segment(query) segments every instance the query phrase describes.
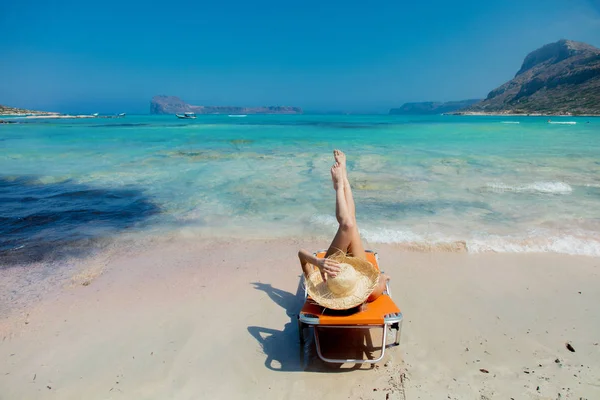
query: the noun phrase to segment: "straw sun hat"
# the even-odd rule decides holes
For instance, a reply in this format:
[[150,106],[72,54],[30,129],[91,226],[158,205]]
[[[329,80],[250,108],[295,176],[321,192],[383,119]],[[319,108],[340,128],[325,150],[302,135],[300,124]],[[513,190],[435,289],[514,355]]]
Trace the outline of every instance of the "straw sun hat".
[[369,261],[362,259],[348,256],[341,252],[328,257],[339,262],[341,271],[334,277],[329,277],[324,281],[318,268],[313,271],[306,279],[306,285],[307,291],[312,300],[318,304],[326,308],[336,310],[344,310],[352,308],[365,302],[377,285],[379,280],[379,272]]

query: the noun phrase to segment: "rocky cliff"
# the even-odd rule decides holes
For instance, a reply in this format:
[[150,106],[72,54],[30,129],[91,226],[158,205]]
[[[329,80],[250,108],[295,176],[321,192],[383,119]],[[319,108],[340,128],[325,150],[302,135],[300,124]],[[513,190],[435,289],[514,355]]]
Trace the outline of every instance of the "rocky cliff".
[[467,100],[446,102],[423,102],[405,103],[399,108],[390,109],[389,114],[392,115],[412,115],[435,114],[449,113],[468,107],[482,100],[480,99],[471,99]]
[[545,45],[526,56],[520,69],[512,80],[491,91],[485,100],[463,110],[458,113],[507,113],[528,114],[532,113],[549,114],[600,114],[600,49],[584,43],[567,40],[561,40],[557,42]]
[[193,112],[197,114],[302,114],[302,109],[297,107],[279,106],[251,107],[223,106],[197,106],[186,103],[176,96],[169,96],[159,95],[152,98],[150,105],[150,110],[151,114],[171,114],[189,112]]

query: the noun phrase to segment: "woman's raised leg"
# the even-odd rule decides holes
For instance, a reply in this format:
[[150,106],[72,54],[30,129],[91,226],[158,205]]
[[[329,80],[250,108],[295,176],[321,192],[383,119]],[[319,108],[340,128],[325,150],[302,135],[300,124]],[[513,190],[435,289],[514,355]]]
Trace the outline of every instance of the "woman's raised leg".
[[356,216],[355,205],[352,192],[348,178],[347,167],[346,162],[346,158],[345,154],[341,151],[337,149],[333,151],[335,161],[342,167],[344,178],[345,191],[346,201],[350,213],[356,221]]
[[[335,149],[334,154],[336,161],[331,169],[331,173],[333,184],[336,194],[336,218],[339,225],[335,236],[326,254],[327,257],[339,251],[346,253],[359,258],[366,259],[366,254],[361,240],[356,222],[355,209],[355,205],[350,185],[348,180],[346,166],[346,161],[344,153]],[[305,250],[300,250],[298,254],[301,265],[306,275],[310,274],[309,267],[310,264],[318,266],[322,274],[328,274],[333,277],[339,272],[339,268],[336,262],[327,258],[322,259],[318,259],[314,256]],[[380,278],[378,286],[369,297],[368,301],[372,301],[381,295],[385,289],[385,283],[390,278],[382,274]]]
[[338,152],[338,155],[343,155],[339,158],[344,164],[339,163],[336,157],[336,162],[331,170],[333,185],[336,192],[336,218],[339,225],[338,230],[327,252],[326,257],[339,251],[350,254],[355,257],[366,259],[366,255],[361,240],[356,222],[354,211],[354,203],[350,186],[347,182],[345,163],[345,157],[342,152]]
[[300,250],[298,254],[304,273],[308,276],[310,273],[311,265],[318,266],[325,278],[325,274],[335,276],[339,271],[338,263],[326,258],[335,253],[341,251],[346,253],[350,247],[352,242],[355,228],[354,218],[349,213],[345,196],[345,186],[343,182],[343,172],[340,165],[336,162],[331,169],[331,173],[333,184],[336,194],[336,216],[339,226],[336,234],[326,254],[325,258],[319,259],[305,250]]
[[[340,225],[338,232],[327,253],[327,256],[334,253],[339,249],[343,249],[340,247],[334,248],[334,244],[338,238],[338,234],[343,240],[348,242],[345,252],[355,257],[359,258],[366,259],[366,255],[359,232],[356,220],[355,204],[347,173],[345,154],[342,151],[334,150],[334,157],[337,165],[341,168],[343,177],[344,197],[346,201],[346,209],[348,213],[347,217],[351,219],[350,223],[345,224],[347,229],[343,229],[337,212],[338,208],[338,193],[336,188],[336,216]],[[375,300],[384,293],[389,276],[381,273],[378,285],[371,294],[368,299],[369,302]],[[333,168],[332,169],[332,179],[334,177]],[[334,188],[336,187],[334,179]]]
[[338,150],[334,150],[334,157],[336,162],[332,168],[332,178],[336,192],[336,215],[339,225],[338,231],[327,252],[326,257],[338,251],[342,251],[358,258],[366,259],[365,252],[356,222],[355,205],[351,189],[347,175],[346,160],[345,154]]

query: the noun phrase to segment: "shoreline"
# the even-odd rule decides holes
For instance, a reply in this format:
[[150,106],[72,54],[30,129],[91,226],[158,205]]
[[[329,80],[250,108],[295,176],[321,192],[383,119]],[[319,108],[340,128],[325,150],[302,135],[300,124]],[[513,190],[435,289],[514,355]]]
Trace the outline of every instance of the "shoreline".
[[70,115],[66,114],[68,115],[40,115],[26,116],[22,118],[31,119],[69,119],[90,118],[98,118],[98,116],[88,115]]
[[[192,396],[211,398],[294,398],[370,399],[439,398],[519,398],[526,394],[548,398],[600,397],[600,350],[596,334],[600,329],[600,320],[593,305],[600,303],[600,261],[596,258],[551,254],[412,253],[393,245],[368,246],[379,252],[382,268],[392,277],[391,286],[394,299],[405,315],[400,346],[388,349],[386,358],[373,369],[352,370],[324,364],[316,358],[313,343],[302,350],[298,347],[295,316],[302,303],[297,249],[319,250],[328,243],[314,240],[206,240],[174,237],[170,240],[150,240],[134,249],[118,249],[79,263],[78,272],[56,290],[45,293],[38,302],[4,319],[0,327],[0,358],[7,360],[0,369],[0,384],[7,399],[39,397],[42,392],[53,398],[186,398]],[[564,346],[568,341],[577,351],[572,353]],[[236,385],[221,385],[224,380]]]
[[60,113],[56,112],[35,111],[31,110],[27,110],[11,109],[14,111],[0,111],[0,117],[7,117],[5,116],[14,117],[31,116],[31,115],[35,116],[56,115],[60,115]]

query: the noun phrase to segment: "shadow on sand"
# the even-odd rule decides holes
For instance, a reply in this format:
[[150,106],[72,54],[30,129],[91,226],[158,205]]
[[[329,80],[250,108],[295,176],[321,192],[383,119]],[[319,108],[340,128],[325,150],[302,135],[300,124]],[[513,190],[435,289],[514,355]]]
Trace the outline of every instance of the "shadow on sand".
[[[343,372],[361,369],[371,369],[373,365],[367,364],[340,364],[325,363],[317,355],[312,328],[305,330],[305,345],[300,345],[297,323],[297,316],[304,303],[304,289],[300,280],[295,295],[291,293],[275,288],[270,284],[256,282],[252,283],[257,290],[264,291],[273,301],[284,309],[290,321],[280,330],[256,326],[248,326],[248,331],[260,344],[266,357],[265,366],[269,369],[276,371]],[[328,356],[342,356],[339,358],[361,358],[365,356],[373,359],[373,353],[380,351],[381,347],[374,347],[370,331],[362,329],[329,329],[319,334],[322,348],[328,348]],[[348,349],[354,349],[349,355]]]

